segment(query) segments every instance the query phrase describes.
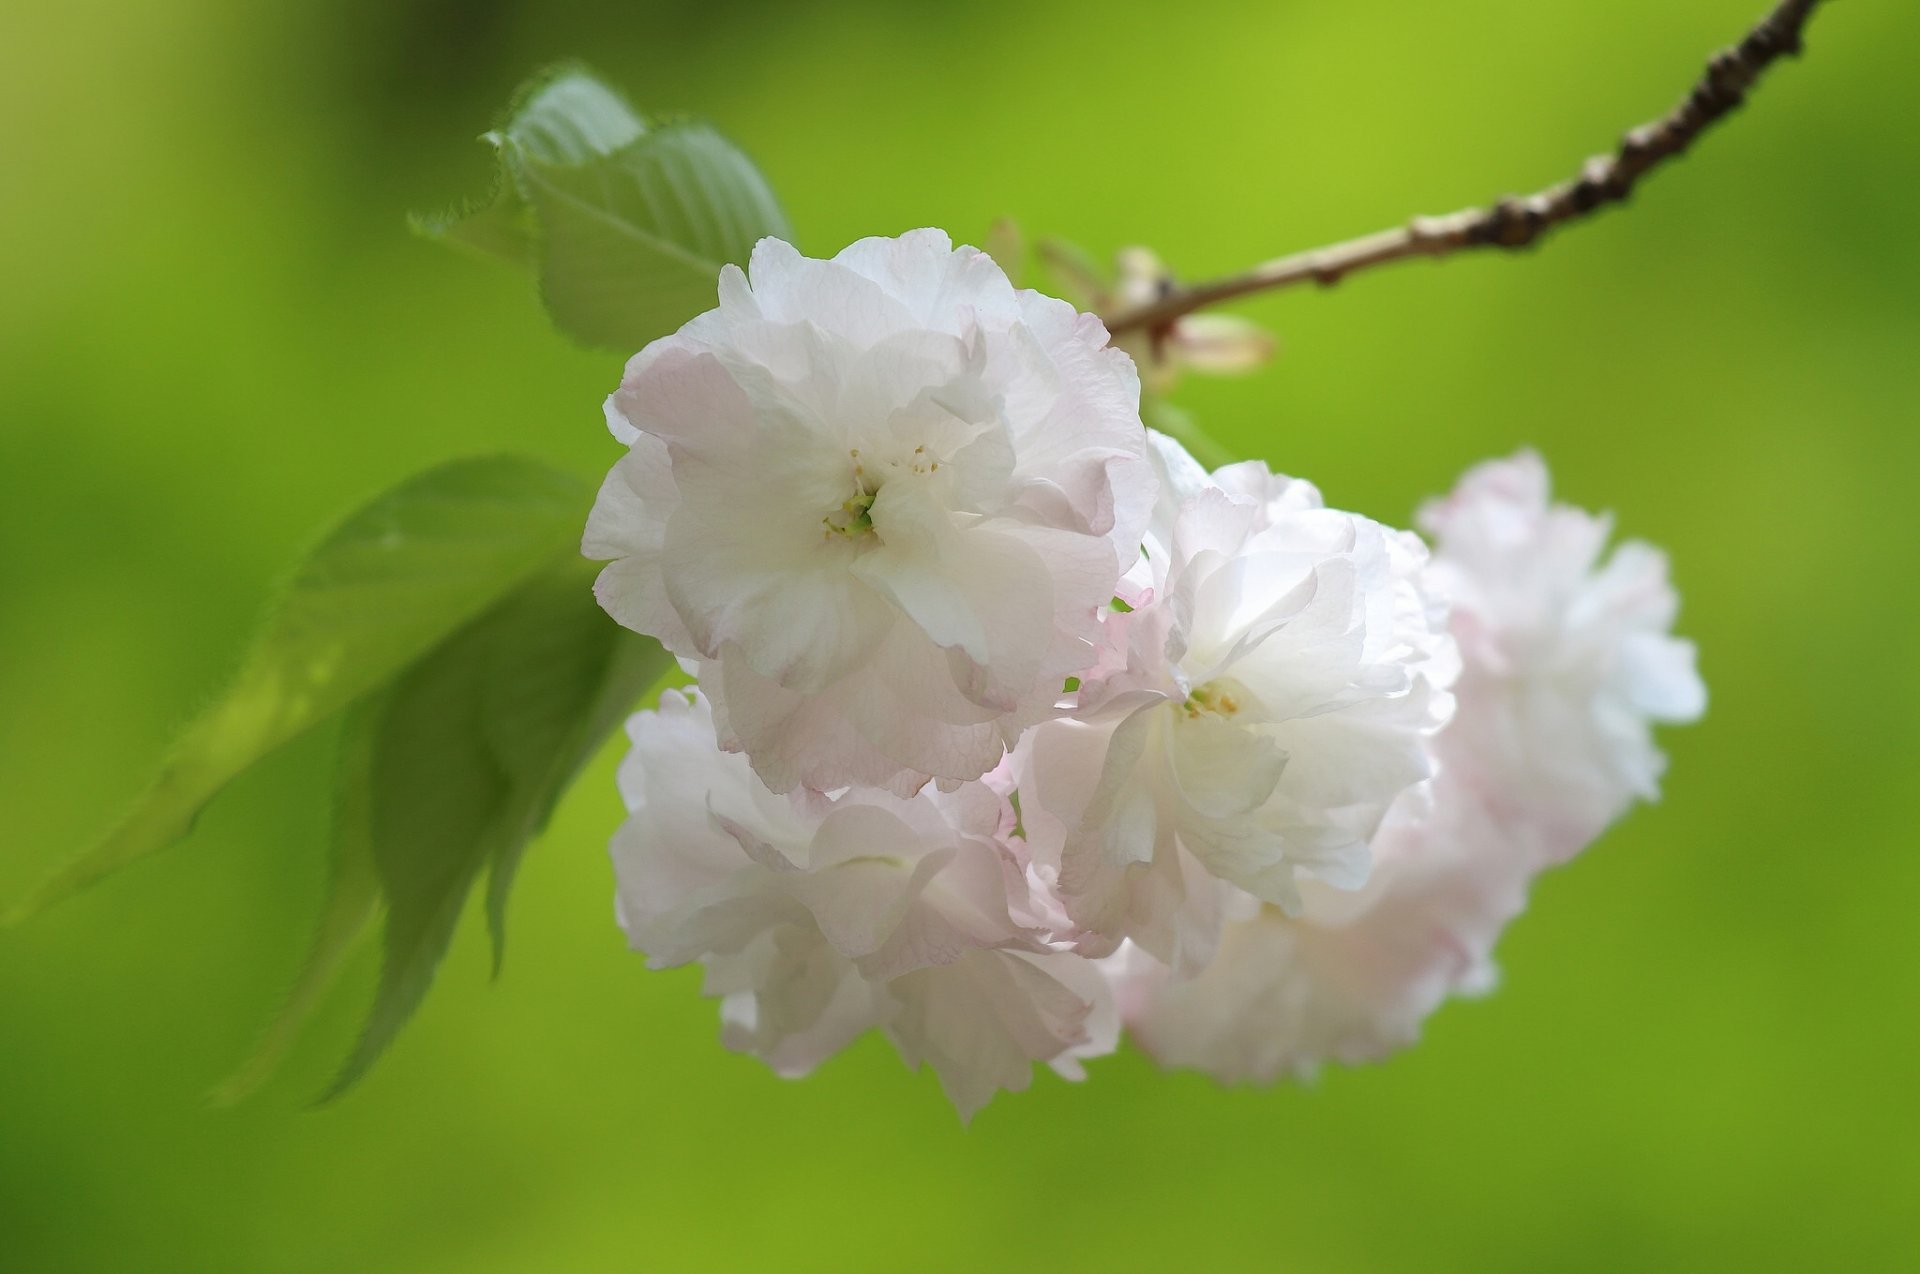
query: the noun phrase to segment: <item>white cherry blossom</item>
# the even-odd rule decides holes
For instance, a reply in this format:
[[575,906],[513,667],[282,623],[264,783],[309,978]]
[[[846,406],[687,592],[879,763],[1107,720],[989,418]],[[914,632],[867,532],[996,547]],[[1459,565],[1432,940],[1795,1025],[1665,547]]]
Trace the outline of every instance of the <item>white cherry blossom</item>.
[[1133,367],[1096,318],[1030,291],[1016,291],[989,257],[929,229],[892,239],[862,239],[830,260],[807,259],[780,240],[762,240],[745,273],[730,265],[719,278],[719,306],[636,354],[606,408],[610,429],[630,450],[606,479],[585,534],[584,552],[608,560],[596,593],[613,617],[697,664],[723,746],[743,752],[774,791],[870,785],[909,795],[929,780],[970,781],[994,766],[1026,726],[1055,714],[1063,681],[1090,661],[1100,611],[1135,558],[1153,493]]
[[1466,473],[1450,496],[1427,504],[1418,521],[1435,542],[1434,580],[1454,603],[1453,627],[1466,663],[1459,695],[1470,707],[1451,731],[1450,755],[1462,778],[1511,818],[1524,818],[1536,828],[1548,853],[1563,858],[1579,851],[1635,801],[1655,798],[1665,761],[1651,738],[1651,724],[1694,721],[1705,709],[1705,689],[1695,669],[1694,645],[1669,634],[1679,605],[1662,552],[1640,541],[1625,541],[1607,554],[1612,519],[1550,502],[1547,469],[1535,453],[1523,452],[1509,459],[1483,463]]
[[672,692],[628,723],[633,747],[619,774],[629,817],[613,841],[620,920],[632,944],[658,968],[701,962],[707,993],[720,997],[727,1046],[760,1056],[782,1075],[800,1076],[869,1028],[884,1029],[910,1065],[929,1064],[964,1117],[999,1090],[1026,1088],[1036,1061],[1077,1078],[1080,1059],[1113,1049],[1118,1024],[1103,977],[1089,962],[1048,942],[1018,843],[1009,839],[1015,817],[1005,797],[978,783],[903,799],[877,791],[771,793],[741,757],[718,750],[706,702],[698,692]]
[[1272,474],[1261,463],[1234,465],[1209,477],[1170,440],[1154,436],[1163,486],[1141,562],[1121,588],[1132,610],[1108,617],[1100,659],[1083,674],[1074,717],[1033,728],[1016,755],[1025,828],[1039,859],[1057,866],[1059,891],[1083,949],[1099,956],[1127,938],[1186,977],[1208,965],[1225,922],[1263,902],[1296,912],[1303,879],[1357,889],[1369,874],[1369,844],[1394,799],[1430,776],[1429,740],[1448,715],[1453,653],[1440,611],[1418,583],[1426,552],[1416,537],[1325,506],[1311,486]]
[[1580,510],[1548,504],[1545,470],[1537,457],[1526,454],[1477,467],[1422,519],[1438,540],[1430,574],[1453,595],[1452,625],[1463,655],[1456,715],[1434,743],[1440,768],[1429,802],[1419,794],[1396,808],[1375,844],[1375,877],[1356,895],[1311,887],[1297,916],[1267,905],[1229,926],[1217,960],[1186,982],[1131,947],[1109,962],[1129,1029],[1163,1064],[1198,1068],[1228,1082],[1310,1074],[1324,1062],[1374,1060],[1415,1041],[1425,1020],[1447,997],[1482,992],[1494,983],[1493,947],[1539,871],[1585,846],[1636,797],[1651,797],[1663,761],[1650,740],[1649,722],[1692,720],[1705,705],[1690,645],[1666,633],[1677,606],[1659,554],[1643,545],[1624,544],[1603,562],[1607,523]]
[[1128,1027],[1141,1046],[1165,1066],[1200,1069],[1225,1082],[1265,1082],[1281,1076],[1310,1077],[1326,1062],[1371,1062],[1415,1041],[1427,1016],[1450,996],[1488,991],[1496,979],[1491,952],[1500,931],[1523,907],[1535,860],[1529,848],[1476,804],[1454,801],[1444,772],[1436,782],[1437,807],[1416,818],[1393,814],[1375,841],[1375,872],[1363,890],[1351,893],[1308,884],[1298,915],[1264,904],[1227,926],[1216,960],[1196,976],[1182,981],[1140,950],[1124,951],[1108,971],[1117,980]]

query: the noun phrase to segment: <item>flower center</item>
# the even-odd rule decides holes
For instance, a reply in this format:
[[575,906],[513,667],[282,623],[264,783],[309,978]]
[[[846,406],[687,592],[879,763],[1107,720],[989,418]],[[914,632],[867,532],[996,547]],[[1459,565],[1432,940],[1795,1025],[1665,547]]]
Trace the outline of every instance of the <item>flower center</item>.
[[876,534],[870,511],[885,476],[898,473],[928,475],[940,470],[940,462],[922,445],[914,448],[912,453],[903,459],[881,460],[877,476],[869,471],[868,462],[857,448],[849,451],[854,493],[821,519],[824,539],[859,540]]
[[857,539],[872,535],[873,525],[870,511],[877,494],[878,484],[868,476],[859,449],[852,449],[849,453],[855,494],[847,498],[839,507],[822,518],[825,538]]
[[850,539],[871,535],[873,531],[871,508],[877,492],[863,488],[842,503],[841,507],[821,519],[827,535]]
[[1224,679],[1206,683],[1193,689],[1179,707],[1189,721],[1208,715],[1230,720],[1240,712],[1245,702],[1244,692],[1233,681]]

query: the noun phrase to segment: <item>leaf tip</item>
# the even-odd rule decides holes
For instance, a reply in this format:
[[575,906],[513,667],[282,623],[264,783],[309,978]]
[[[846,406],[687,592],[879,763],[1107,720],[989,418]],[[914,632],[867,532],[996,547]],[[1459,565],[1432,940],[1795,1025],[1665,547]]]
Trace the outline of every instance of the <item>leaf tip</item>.
[[36,919],[62,901],[78,893],[106,873],[96,872],[77,874],[75,868],[85,862],[85,858],[54,871],[29,888],[27,892],[0,911],[0,930],[16,929]]
[[260,1079],[243,1071],[235,1073],[208,1091],[203,1097],[203,1103],[206,1108],[214,1110],[232,1110],[259,1089]]
[[311,1110],[321,1110],[332,1105],[343,1097],[361,1081],[385,1052],[391,1035],[384,1039],[374,1039],[371,1021],[368,1029],[363,1032],[353,1051],[328,1083],[306,1106]]
[[423,239],[436,240],[443,238],[454,219],[449,213],[432,213],[417,211],[411,211],[406,214],[405,220],[408,230],[414,235]]

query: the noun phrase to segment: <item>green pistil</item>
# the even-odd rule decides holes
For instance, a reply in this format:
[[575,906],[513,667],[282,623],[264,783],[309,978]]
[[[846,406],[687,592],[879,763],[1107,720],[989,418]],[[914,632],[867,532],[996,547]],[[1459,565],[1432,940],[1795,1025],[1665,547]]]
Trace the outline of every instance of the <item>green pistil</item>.
[[875,492],[862,490],[846,500],[838,511],[824,517],[822,521],[828,533],[851,539],[872,532],[871,507],[875,499]]

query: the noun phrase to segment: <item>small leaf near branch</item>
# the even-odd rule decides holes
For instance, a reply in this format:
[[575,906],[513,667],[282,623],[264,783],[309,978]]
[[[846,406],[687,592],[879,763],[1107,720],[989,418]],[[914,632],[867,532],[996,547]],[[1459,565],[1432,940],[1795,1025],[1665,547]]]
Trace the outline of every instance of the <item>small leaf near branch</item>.
[[561,65],[535,76],[521,89],[501,126],[481,137],[501,153],[493,187],[485,197],[440,214],[415,214],[410,221],[417,233],[532,268],[537,260],[537,230],[530,207],[507,168],[505,151],[510,147],[546,163],[581,164],[606,155],[637,139],[647,130],[644,122],[616,93],[578,65]]
[[535,82],[503,127],[484,136],[497,152],[501,174],[489,199],[452,215],[413,221],[422,233],[507,258],[535,269],[544,303],[557,327],[583,343],[631,353],[713,305],[721,266],[744,263],[760,237],[793,237],[769,185],[749,158],[708,125],[683,119],[648,124],[589,73],[572,67]]
[[540,292],[556,325],[585,343],[630,352],[671,331],[715,303],[718,273],[726,263],[744,263],[762,236],[792,237],[770,188],[748,159],[709,126],[692,122],[666,124],[604,159],[585,165],[554,165],[528,156],[518,167],[541,228]]
[[338,1096],[366,1073],[421,1002],[448,947],[467,896],[483,870],[491,873],[488,906],[498,971],[507,896],[519,860],[573,778],[641,697],[673,665],[659,645],[612,624],[592,598],[592,565],[575,561],[541,575],[417,664],[381,700],[367,757],[370,854],[386,909],[382,974],[366,1027],[326,1097]]
[[299,568],[258,641],[226,692],[182,734],[150,790],[100,844],[61,868],[4,918],[12,924],[185,836],[199,812],[228,782],[282,745],[382,685],[538,572],[577,551],[581,513],[591,498],[584,482],[529,460],[498,457],[449,463],[409,480],[358,511],[322,542]]
[[562,65],[536,77],[522,89],[505,125],[488,139],[514,145],[539,161],[561,164],[579,164],[603,157],[634,141],[646,131],[646,124],[618,93],[579,65]]

